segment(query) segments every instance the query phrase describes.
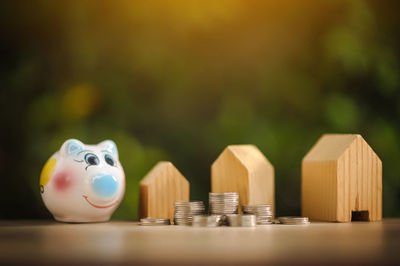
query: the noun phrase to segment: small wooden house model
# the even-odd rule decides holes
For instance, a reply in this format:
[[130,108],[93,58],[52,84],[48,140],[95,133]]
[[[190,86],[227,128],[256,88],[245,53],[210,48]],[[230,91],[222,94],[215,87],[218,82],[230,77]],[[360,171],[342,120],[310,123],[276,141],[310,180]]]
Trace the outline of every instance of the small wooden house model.
[[239,192],[239,205],[270,204],[274,211],[274,199],[275,195],[274,184],[274,167],[256,146],[252,145],[230,145],[224,150],[213,164],[211,170],[211,180],[212,192]]
[[322,136],[303,159],[302,164],[302,215],[317,220],[344,222],[348,222],[355,220],[377,221],[382,219],[382,162],[365,140],[359,134],[342,134],[334,135],[328,134]]
[[140,207],[140,218],[150,217],[155,218],[168,218],[173,221],[174,213],[174,201],[189,201],[189,183],[185,178],[171,162],[158,162],[140,182]]

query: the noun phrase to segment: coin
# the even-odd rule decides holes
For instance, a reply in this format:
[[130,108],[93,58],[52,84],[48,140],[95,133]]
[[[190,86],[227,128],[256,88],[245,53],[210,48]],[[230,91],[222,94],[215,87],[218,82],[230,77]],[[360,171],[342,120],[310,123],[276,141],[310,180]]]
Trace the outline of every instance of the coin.
[[239,194],[236,192],[226,192],[222,193],[210,192],[209,195],[209,213],[212,214],[222,215],[225,214],[237,214],[238,212],[239,198]]
[[257,205],[243,205],[242,208],[243,214],[252,214],[256,215],[257,223],[258,225],[271,224],[272,224],[273,214],[272,208],[271,205],[265,204],[261,204]]
[[298,225],[302,225],[311,223],[310,222],[308,217],[301,217],[291,216],[287,216],[285,217],[279,217],[278,219],[281,224]]
[[227,220],[227,225],[235,227],[241,226],[241,215],[237,214],[228,214],[227,216],[226,214]]
[[252,227],[256,226],[257,222],[256,215],[251,215],[245,214],[247,215],[232,214],[228,214],[230,215],[226,215],[228,221],[227,225],[229,226],[240,227]]
[[204,203],[201,201],[179,201],[174,203],[175,208],[174,217],[174,224],[177,225],[191,225],[192,223],[192,217],[195,215],[200,215],[204,213],[205,209]]
[[257,222],[256,215],[241,215],[241,226],[244,227],[252,227],[256,226]]
[[216,227],[221,225],[222,220],[222,216],[220,215],[196,215],[194,216],[193,217],[192,226],[195,227]]
[[166,225],[170,225],[170,219],[156,218],[146,217],[148,218],[144,218],[140,219],[140,225],[145,226],[155,226]]

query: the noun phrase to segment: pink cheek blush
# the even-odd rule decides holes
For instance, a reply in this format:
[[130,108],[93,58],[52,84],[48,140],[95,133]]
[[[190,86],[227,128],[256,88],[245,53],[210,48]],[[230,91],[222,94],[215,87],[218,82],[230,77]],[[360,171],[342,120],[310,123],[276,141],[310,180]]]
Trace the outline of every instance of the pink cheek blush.
[[71,174],[69,174],[66,172],[59,172],[61,173],[57,173],[54,177],[54,186],[57,191],[61,191],[59,192],[65,191],[72,186],[73,182]]

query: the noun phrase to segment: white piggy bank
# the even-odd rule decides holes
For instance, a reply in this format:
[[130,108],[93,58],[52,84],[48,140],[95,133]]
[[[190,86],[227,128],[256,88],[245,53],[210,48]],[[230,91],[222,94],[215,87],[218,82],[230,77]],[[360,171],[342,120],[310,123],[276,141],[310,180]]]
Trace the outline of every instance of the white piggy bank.
[[118,153],[117,148],[114,142],[110,140],[103,141],[97,145],[86,145],[75,139],[68,139],[61,147],[46,163],[42,171],[40,178],[40,191],[45,205],[57,221],[68,222],[99,222],[108,221],[120,203],[124,195],[125,189],[125,175],[122,167],[118,159]]

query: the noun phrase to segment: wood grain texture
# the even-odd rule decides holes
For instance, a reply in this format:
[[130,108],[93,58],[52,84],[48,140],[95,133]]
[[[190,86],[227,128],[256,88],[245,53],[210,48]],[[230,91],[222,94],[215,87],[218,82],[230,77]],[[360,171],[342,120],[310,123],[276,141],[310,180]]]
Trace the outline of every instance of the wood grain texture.
[[352,221],[352,212],[368,212],[368,221],[378,221],[382,219],[382,162],[372,149],[360,135],[356,134],[350,134],[334,135],[328,134],[322,136],[303,159],[302,164],[302,215],[310,217],[312,219],[329,221],[348,222]]
[[213,164],[211,168],[211,180],[212,192],[239,192],[239,205],[256,204],[271,204],[274,211],[275,200],[274,177],[274,168],[271,164],[257,147],[253,145],[230,145],[224,150]]
[[189,183],[173,164],[169,162],[160,162],[155,166],[154,166],[146,176],[140,181],[140,195],[139,199],[140,217],[167,218],[173,220],[174,212],[174,201],[189,201],[190,195],[189,196],[190,190]]
[[64,224],[51,221],[0,221],[0,265],[165,265],[344,265],[400,265],[399,241],[400,219],[384,219],[383,222],[325,223],[312,223],[306,226],[276,225],[258,226],[254,228],[227,227],[211,228],[198,228],[179,226],[170,226],[148,227],[140,226],[135,222],[118,222],[86,224]]

